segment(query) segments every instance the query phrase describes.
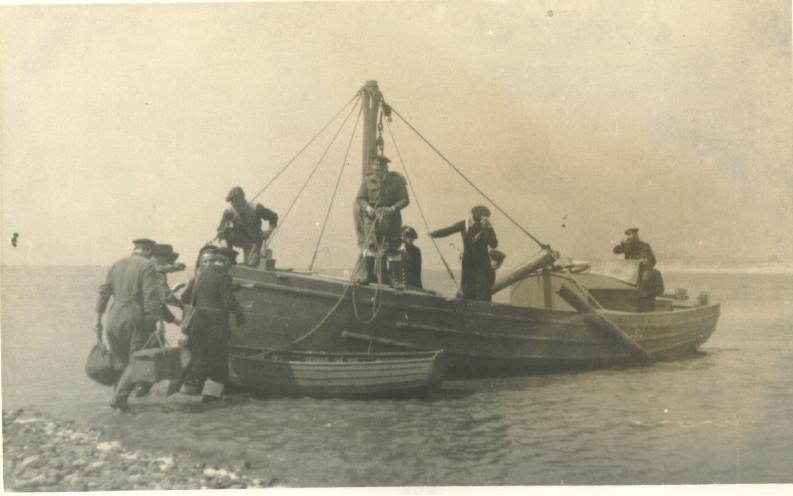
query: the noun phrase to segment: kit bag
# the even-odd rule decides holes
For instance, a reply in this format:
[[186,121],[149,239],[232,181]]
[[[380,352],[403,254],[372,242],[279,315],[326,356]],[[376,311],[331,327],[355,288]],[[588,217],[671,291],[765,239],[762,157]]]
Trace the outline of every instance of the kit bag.
[[86,374],[94,381],[101,385],[110,386],[114,385],[123,371],[114,367],[113,359],[113,355],[99,338],[89,353],[85,368]]

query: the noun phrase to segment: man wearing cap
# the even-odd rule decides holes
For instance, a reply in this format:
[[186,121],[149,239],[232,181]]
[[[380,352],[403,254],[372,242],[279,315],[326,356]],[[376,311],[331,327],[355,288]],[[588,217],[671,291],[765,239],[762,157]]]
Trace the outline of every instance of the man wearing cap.
[[488,250],[497,247],[498,243],[495,232],[489,220],[490,212],[487,207],[479,205],[472,208],[471,213],[471,218],[456,223],[448,227],[436,230],[430,233],[430,236],[435,238],[448,236],[455,233],[461,233],[463,240],[462,269],[460,292],[464,298],[478,300],[491,301],[490,292],[492,288],[491,273],[493,271]]
[[417,234],[414,228],[405,225],[402,230],[403,249],[402,258],[404,277],[404,282],[406,286],[416,288],[423,288],[421,276],[422,268],[422,257],[421,250],[413,243],[417,238]]
[[[389,158],[378,154],[371,162],[371,173],[365,177],[356,198],[357,204],[362,220],[360,228],[360,243],[362,250],[362,258],[359,263],[358,281],[365,284],[371,282],[390,282],[396,288],[402,287],[402,256],[400,250],[402,234],[402,219],[400,211],[409,204],[406,181],[399,173],[388,170]],[[388,265],[388,274],[384,274],[383,265],[386,261]],[[378,265],[380,270],[376,270]]]
[[[218,238],[226,241],[228,248],[238,247],[243,250],[244,264],[252,266],[258,266],[260,261],[262,244],[277,226],[278,216],[275,212],[266,208],[259,203],[246,201],[243,189],[238,186],[231,189],[225,200],[231,204],[231,208],[225,210],[218,228]],[[268,231],[262,231],[262,220],[268,220],[269,226]]]
[[626,239],[612,249],[615,254],[624,254],[625,260],[640,260],[640,265],[638,283],[638,287],[640,291],[639,311],[649,311],[654,308],[657,289],[660,281],[661,293],[663,292],[663,285],[660,274],[655,268],[656,260],[652,250],[649,244],[640,240],[638,234],[639,228],[633,227],[625,231]]
[[[114,263],[108,272],[105,283],[100,286],[96,308],[97,318],[95,329],[98,338],[102,333],[102,316],[107,311],[106,341],[113,356],[113,361],[118,370],[123,372],[114,387],[114,392],[111,407],[125,412],[129,411],[128,398],[134,386],[131,377],[130,355],[140,349],[154,330],[159,319],[161,303],[159,285],[154,264],[149,260],[155,242],[148,239],[138,239],[133,242],[135,247],[132,254]],[[107,306],[112,295],[114,301],[108,310]]]
[[233,263],[237,253],[229,248],[217,248],[212,256],[212,261],[197,277],[191,295],[186,295],[196,303],[190,329],[191,359],[182,382],[196,384],[199,388],[208,379],[219,385],[226,384],[228,377],[228,343],[230,332],[229,315],[235,314],[237,325],[242,326],[245,322],[245,317],[232,292],[232,280],[227,270]]
[[648,269],[656,267],[656,260],[649,244],[640,240],[638,233],[639,229],[634,227],[625,230],[626,239],[612,249],[615,254],[624,254],[625,259],[639,260],[644,268]]

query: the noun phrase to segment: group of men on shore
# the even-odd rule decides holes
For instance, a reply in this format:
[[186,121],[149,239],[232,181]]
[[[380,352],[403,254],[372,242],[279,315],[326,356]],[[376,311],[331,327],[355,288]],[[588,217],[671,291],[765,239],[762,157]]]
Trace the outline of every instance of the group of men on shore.
[[[114,263],[108,272],[105,283],[100,286],[96,308],[97,318],[95,328],[97,338],[104,341],[112,357],[112,362],[119,375],[114,387],[111,407],[124,412],[130,411],[128,399],[134,390],[137,396],[146,395],[153,384],[136,382],[133,376],[132,358],[135,352],[150,346],[158,346],[159,340],[153,339],[156,332],[163,338],[165,322],[181,324],[181,320],[174,315],[169,306],[184,309],[186,305],[191,305],[194,313],[186,330],[187,338],[186,347],[190,352],[190,360],[181,378],[169,384],[169,393],[175,392],[185,384],[184,392],[198,394],[203,383],[208,379],[224,385],[228,375],[226,345],[230,331],[228,315],[234,313],[240,326],[245,320],[231,291],[231,280],[227,270],[235,261],[236,253],[233,249],[218,247],[205,247],[200,254],[195,269],[195,275],[179,298],[175,294],[184,284],[170,289],[166,274],[186,269],[184,265],[175,263],[179,255],[170,245],[157,243],[149,239],[142,238],[133,241],[134,247],[132,254]],[[212,399],[206,395],[205,401]]]

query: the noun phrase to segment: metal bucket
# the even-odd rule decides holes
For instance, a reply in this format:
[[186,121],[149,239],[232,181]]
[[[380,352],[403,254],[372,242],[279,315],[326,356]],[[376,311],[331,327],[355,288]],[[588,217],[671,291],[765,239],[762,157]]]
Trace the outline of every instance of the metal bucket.
[[204,384],[201,394],[204,396],[209,396],[219,398],[222,396],[224,389],[224,384],[207,379]]

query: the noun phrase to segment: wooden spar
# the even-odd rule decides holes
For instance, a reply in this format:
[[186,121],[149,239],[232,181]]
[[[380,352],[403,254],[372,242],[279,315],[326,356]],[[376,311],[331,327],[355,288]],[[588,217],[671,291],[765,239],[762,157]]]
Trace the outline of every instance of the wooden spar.
[[495,282],[490,292],[493,294],[527,277],[532,273],[538,270],[551,265],[555,259],[552,253],[548,249],[543,249],[533,257],[533,258],[504,275],[499,277]]
[[631,337],[606,318],[593,307],[589,303],[567,287],[563,286],[557,291],[557,294],[580,313],[590,316],[590,322],[598,329],[616,338],[631,351],[634,356],[644,362],[650,362],[652,359],[648,352]]
[[363,138],[362,161],[362,177],[366,177],[371,172],[370,167],[371,161],[377,151],[376,139],[377,129],[377,121],[382,95],[379,90],[377,81],[371,80],[366,82],[365,86],[361,90],[361,103],[363,111]]

